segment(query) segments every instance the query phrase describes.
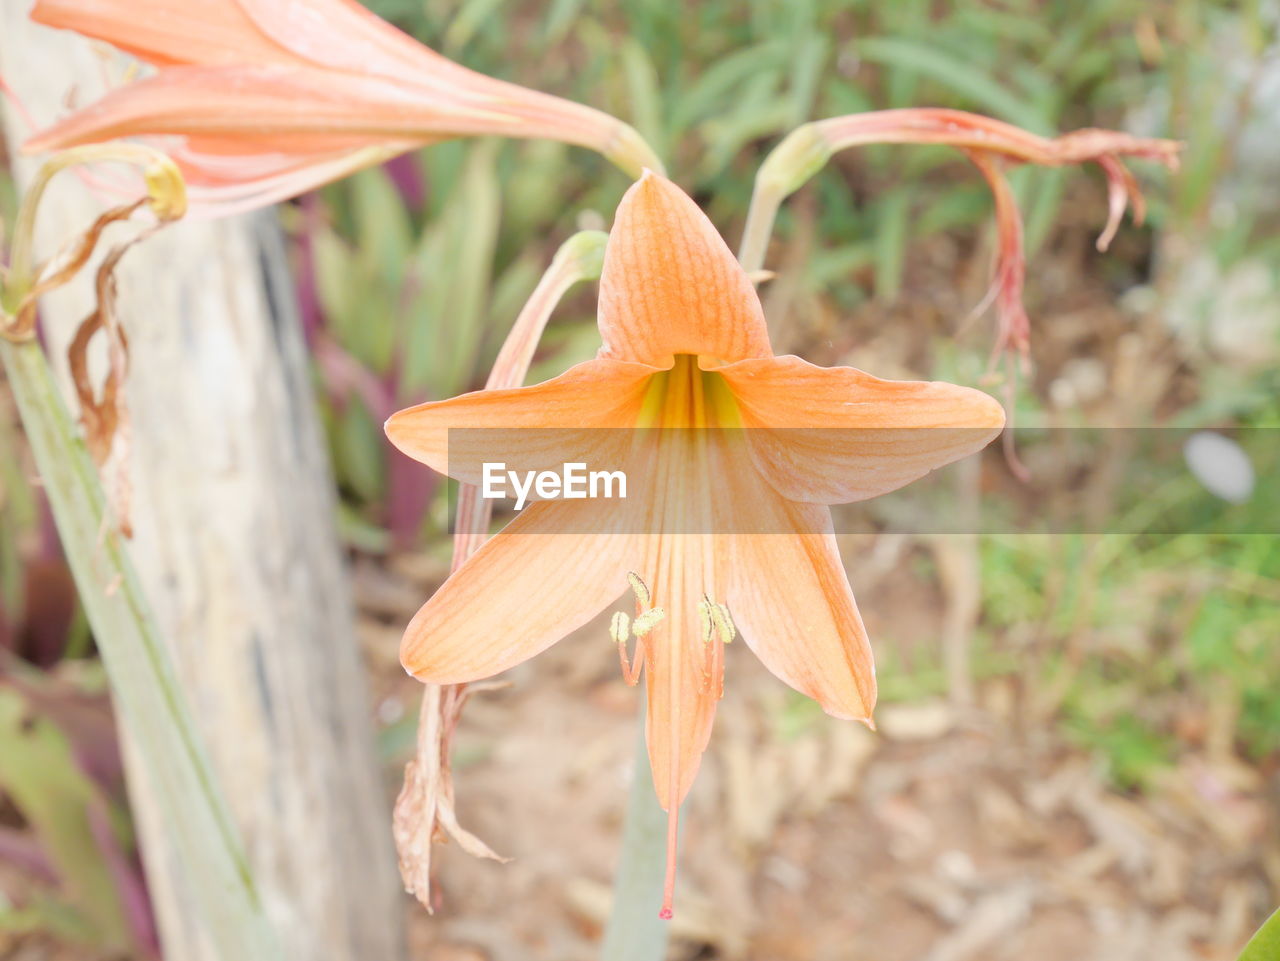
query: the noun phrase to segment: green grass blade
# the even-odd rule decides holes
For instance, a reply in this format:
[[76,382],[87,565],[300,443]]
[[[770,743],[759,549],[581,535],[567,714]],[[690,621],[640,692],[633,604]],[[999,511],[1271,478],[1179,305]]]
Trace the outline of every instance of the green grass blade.
[[93,629],[112,687],[115,702],[154,788],[156,804],[168,825],[170,842],[188,869],[187,879],[218,957],[224,961],[282,961],[279,945],[268,923],[235,830],[199,739],[172,665],[120,534],[107,520],[106,502],[96,471],[57,388],[42,350],[34,341],[17,345],[0,339],[0,353],[78,591]]
[[1052,133],[1050,125],[1039,109],[1029,103],[1028,99],[1012,92],[994,78],[969,64],[953,58],[933,46],[899,38],[873,37],[856,42],[857,52],[867,60],[929,77],[975,105],[992,111],[1004,119],[1038,133]]
[[1262,926],[1248,943],[1239,957],[1238,961],[1278,961],[1280,957],[1280,910],[1277,910]]

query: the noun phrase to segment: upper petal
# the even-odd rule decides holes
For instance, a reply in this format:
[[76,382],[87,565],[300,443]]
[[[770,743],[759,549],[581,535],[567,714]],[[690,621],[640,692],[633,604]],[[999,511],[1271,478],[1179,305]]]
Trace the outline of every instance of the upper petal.
[[301,59],[269,38],[234,0],[37,0],[30,14],[34,21],[55,28],[71,29],[86,36],[103,41],[154,65],[170,64],[301,63]]
[[753,285],[713,226],[693,201],[671,182],[654,173],[648,173],[623,196],[609,237],[600,284],[599,325],[604,344],[600,356],[637,361],[664,368],[672,366],[674,354],[693,354],[725,362],[772,355],[763,313]]
[[777,491],[790,500],[826,504],[856,501],[892,491],[935,469],[983,448],[1001,431],[1005,421],[1003,409],[992,397],[980,391],[945,383],[882,380],[851,367],[819,368],[793,356],[739,362],[719,369],[736,397],[756,465]]
[[438,471],[470,483],[480,483],[482,462],[502,460],[510,469],[527,470],[555,469],[568,462],[581,461],[613,469],[625,461],[649,377],[656,371],[646,365],[599,359],[579,364],[550,381],[528,387],[477,391],[442,401],[427,403],[395,413],[386,423],[386,435],[401,451]]
[[281,48],[300,58],[323,66],[359,73],[382,74],[410,83],[422,82],[440,75],[462,78],[479,76],[429,49],[353,0],[233,0],[256,27]]
[[304,64],[168,66],[157,74],[114,91],[35,136],[25,148],[37,151],[127,136],[174,134],[231,137],[244,141],[246,153],[258,149],[258,141],[291,151],[310,152],[327,147],[339,138],[426,139],[469,134],[507,132],[514,120],[502,114],[478,111],[445,98],[429,96],[385,78],[344,74]]
[[593,108],[481,74],[454,62],[423,45],[352,0],[236,0],[261,31],[293,55],[326,67],[351,73],[388,77],[439,102],[464,104],[474,114],[491,116],[485,127],[457,129],[459,134],[498,134],[521,137],[549,137],[608,153],[627,129],[618,120]]

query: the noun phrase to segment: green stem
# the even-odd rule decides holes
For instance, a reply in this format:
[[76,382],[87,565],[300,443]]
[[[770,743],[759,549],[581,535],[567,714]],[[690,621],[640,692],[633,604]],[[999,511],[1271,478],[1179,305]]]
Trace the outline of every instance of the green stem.
[[762,269],[778,211],[785,196],[777,187],[758,178],[754,187],[739,253],[739,261],[746,272],[751,275]]
[[612,911],[605,932],[601,957],[602,961],[661,961],[666,955],[670,922],[659,919],[666,865],[667,816],[658,803],[651,772],[644,733],[644,709],[642,705],[640,729],[637,739],[633,778],[626,811],[620,862],[615,879]]
[[833,153],[832,145],[823,137],[819,124],[807,123],[793,130],[767,156],[757,173],[738,259],[746,273],[755,273],[763,267],[768,244],[781,203],[821,169]]
[[132,739],[169,830],[169,840],[186,869],[185,878],[220,961],[280,961],[283,956],[266,918],[235,829],[201,744],[171,662],[120,534],[110,520],[98,475],[53,378],[46,357],[36,342],[12,343],[0,339],[0,357],[14,395],[71,570],[110,681],[115,705]]

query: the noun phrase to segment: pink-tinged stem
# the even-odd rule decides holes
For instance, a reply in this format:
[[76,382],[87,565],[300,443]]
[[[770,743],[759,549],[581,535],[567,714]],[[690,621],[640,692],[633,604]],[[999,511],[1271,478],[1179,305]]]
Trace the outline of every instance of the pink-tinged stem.
[[[514,388],[523,385],[542,335],[553,311],[568,290],[581,281],[598,276],[603,257],[604,233],[582,232],[571,237],[560,249],[518,316],[502,346],[486,381],[485,390]],[[457,569],[484,542],[492,511],[492,503],[480,498],[474,485],[460,485],[454,546],[453,569]]]
[[1054,167],[1096,162],[1102,170],[1108,182],[1108,218],[1097,244],[1104,251],[1115,235],[1128,203],[1133,202],[1135,222],[1141,222],[1145,207],[1138,183],[1121,158],[1146,159],[1176,170],[1181,144],[1170,140],[1138,137],[1125,133],[1087,127],[1055,138],[1043,137],[1004,122],[963,111],[938,108],[913,108],[866,112],[806,124],[789,135],[766,159],[757,178],[742,249],[741,263],[749,272],[761,269],[777,210],[783,200],[811,177],[839,150],[876,143],[949,145],[963,150],[981,171],[995,194],[1000,237],[994,280],[1000,318],[996,354],[1014,350],[1024,361],[1028,354],[1030,326],[1021,299],[1025,267],[1019,213],[1002,171],[1002,164],[1027,163]]
[[1022,219],[1012,190],[1005,175],[1001,158],[981,151],[965,150],[992,190],[995,203],[998,239],[992,287],[997,305],[998,333],[992,356],[992,364],[1007,351],[1015,351],[1024,365],[1029,362],[1030,322],[1022,300],[1025,274]]
[[116,837],[106,812],[97,804],[88,807],[88,820],[93,837],[115,882],[124,915],[135,940],[148,957],[159,958],[161,951],[158,932],[140,863],[123,850]]

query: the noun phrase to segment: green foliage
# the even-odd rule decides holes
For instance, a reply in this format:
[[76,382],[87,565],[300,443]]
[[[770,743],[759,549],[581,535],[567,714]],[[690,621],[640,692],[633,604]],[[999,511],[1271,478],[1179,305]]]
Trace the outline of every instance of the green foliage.
[[1280,956],[1280,910],[1277,910],[1258,931],[1246,946],[1238,961],[1273,961]]
[[0,787],[21,812],[63,881],[63,892],[46,891],[21,908],[0,909],[0,929],[22,929],[50,925],[63,934],[110,949],[129,948],[130,939],[114,879],[91,826],[91,812],[96,812],[109,825],[110,800],[82,771],[65,736],[47,719],[28,716],[28,707],[19,693],[0,687]]
[[1275,696],[1280,654],[1273,640],[1280,627],[1280,547],[1271,536],[1189,535],[1151,538],[1123,534],[989,537],[982,546],[984,609],[989,631],[1034,627],[1038,637],[1034,651],[1046,688],[1061,684],[1064,691],[1061,708],[1068,732],[1081,744],[1100,753],[1118,785],[1140,786],[1162,767],[1174,762],[1182,748],[1170,735],[1180,719],[1207,714],[1212,706],[1235,705],[1238,745],[1248,756],[1259,757],[1280,751],[1280,707]]

